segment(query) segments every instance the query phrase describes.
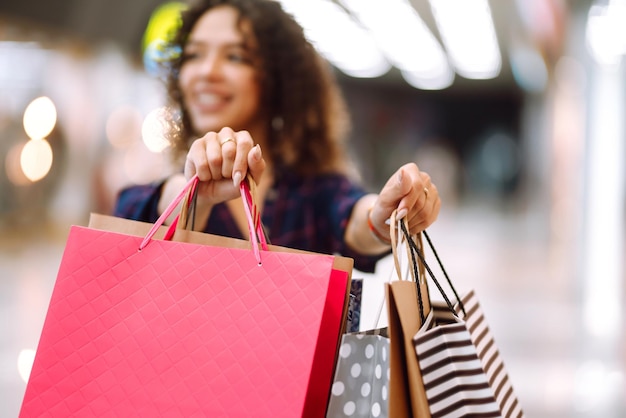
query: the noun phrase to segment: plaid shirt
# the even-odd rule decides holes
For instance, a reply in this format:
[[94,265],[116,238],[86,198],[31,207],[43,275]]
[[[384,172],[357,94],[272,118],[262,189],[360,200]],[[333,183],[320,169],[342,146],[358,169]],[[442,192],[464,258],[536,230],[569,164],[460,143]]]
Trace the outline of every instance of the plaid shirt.
[[[343,239],[348,220],[355,204],[367,191],[347,179],[344,175],[330,174],[304,179],[293,176],[279,176],[267,194],[262,215],[262,221],[266,229],[267,235],[272,244],[292,248],[327,254],[339,254],[354,259],[356,269],[365,272],[373,272],[377,261],[386,254],[375,256],[363,256],[348,248]],[[114,212],[115,216],[151,223],[155,222],[159,215],[157,208],[163,182],[153,184],[130,186],[119,193]],[[236,238],[244,238],[234,221],[226,205],[222,203],[215,206],[212,210],[204,232]]]

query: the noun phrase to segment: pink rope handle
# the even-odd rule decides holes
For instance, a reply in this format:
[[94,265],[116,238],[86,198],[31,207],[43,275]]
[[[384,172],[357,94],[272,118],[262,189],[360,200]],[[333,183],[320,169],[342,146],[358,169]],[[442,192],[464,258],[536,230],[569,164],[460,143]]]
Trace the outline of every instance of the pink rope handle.
[[[171,202],[154,224],[141,243],[139,247],[140,251],[144,249],[152,239],[160,227],[164,224],[165,220],[169,217],[177,206],[185,196],[189,189],[195,186],[198,181],[197,175],[194,175],[179,193]],[[166,236],[170,235],[168,239],[173,235],[173,231],[172,227],[175,229],[179,217],[178,215],[168,230]]]
[[252,219],[253,217],[254,229],[252,230],[256,231],[257,237],[260,243],[263,250],[267,251],[268,249],[267,239],[262,225],[260,213],[256,204],[255,204],[250,186],[251,179],[247,178],[243,183],[242,181],[243,187],[240,183],[240,189],[242,196],[243,200],[246,201],[251,213]]
[[254,221],[250,205],[250,202],[247,197],[247,194],[249,194],[249,187],[246,180],[245,180],[240,183],[240,190],[247,220],[249,232],[250,240],[252,244],[253,251],[258,264],[261,264],[261,260],[259,247],[259,243],[255,232],[255,228]]
[[163,239],[166,240],[172,240],[173,237],[177,228],[180,217],[180,213],[176,215],[176,216],[170,225],[165,234]]
[[[255,257],[258,263],[261,264],[261,259],[259,245],[259,241],[263,250],[268,250],[267,243],[260,219],[260,215],[253,200],[249,184],[247,178],[240,183],[240,191],[248,224],[250,239]],[[197,174],[191,178],[180,192],[171,202],[154,224],[141,243],[138,249],[141,251],[149,244],[160,227],[164,224],[165,220],[169,217],[189,191],[193,192],[197,186],[198,179]],[[180,212],[167,230],[164,239],[169,241],[173,236],[175,231],[180,217]]]
[[[178,226],[178,222],[180,221],[180,212],[172,222],[169,227],[164,236],[163,240],[172,240],[173,237]],[[187,192],[186,196],[190,198],[195,194],[197,186],[198,181],[195,181],[191,186],[187,188]],[[187,221],[188,224],[188,218]]]

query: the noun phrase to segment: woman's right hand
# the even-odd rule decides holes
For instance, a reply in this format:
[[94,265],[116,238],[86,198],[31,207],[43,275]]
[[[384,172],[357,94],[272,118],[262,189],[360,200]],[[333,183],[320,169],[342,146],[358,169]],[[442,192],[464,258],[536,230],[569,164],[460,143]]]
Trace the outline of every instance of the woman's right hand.
[[236,198],[240,196],[239,184],[249,172],[253,179],[258,184],[266,166],[259,144],[254,143],[253,139],[247,131],[234,131],[229,128],[222,128],[219,133],[210,132],[193,142],[186,157],[184,172],[186,178],[190,179],[193,175],[198,174],[199,181],[197,191],[199,200],[208,205],[212,205]]

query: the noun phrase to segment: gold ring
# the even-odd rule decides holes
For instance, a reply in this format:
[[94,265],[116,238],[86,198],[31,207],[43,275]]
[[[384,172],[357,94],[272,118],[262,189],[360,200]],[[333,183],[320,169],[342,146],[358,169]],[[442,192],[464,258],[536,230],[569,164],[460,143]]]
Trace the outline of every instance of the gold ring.
[[235,142],[235,140],[234,139],[229,137],[229,138],[226,139],[220,142],[220,146],[222,146],[226,143],[230,141]]
[[424,189],[423,189],[426,196],[427,198],[428,196],[428,192],[429,192],[428,188],[424,187]]

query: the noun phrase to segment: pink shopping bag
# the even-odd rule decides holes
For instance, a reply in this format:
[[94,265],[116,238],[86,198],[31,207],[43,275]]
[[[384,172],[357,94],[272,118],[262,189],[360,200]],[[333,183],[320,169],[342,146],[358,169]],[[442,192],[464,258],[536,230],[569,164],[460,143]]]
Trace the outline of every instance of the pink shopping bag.
[[[220,246],[166,240],[73,225],[69,234],[19,417],[118,416],[169,417],[324,417],[338,346],[345,317],[352,260],[332,256],[269,248],[255,255],[248,242],[217,237]],[[138,222],[116,219],[116,223],[136,230]]]

